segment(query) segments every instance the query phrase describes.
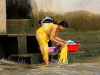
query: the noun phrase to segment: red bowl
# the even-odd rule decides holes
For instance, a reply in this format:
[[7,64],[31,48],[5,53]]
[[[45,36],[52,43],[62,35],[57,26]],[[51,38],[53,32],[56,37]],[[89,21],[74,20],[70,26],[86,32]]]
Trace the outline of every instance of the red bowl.
[[[81,44],[69,44],[67,45],[68,49],[68,52],[77,52],[79,48],[79,45]],[[61,46],[59,45],[57,45],[60,50]]]
[[77,52],[79,48],[79,44],[69,44],[68,47],[68,52]]

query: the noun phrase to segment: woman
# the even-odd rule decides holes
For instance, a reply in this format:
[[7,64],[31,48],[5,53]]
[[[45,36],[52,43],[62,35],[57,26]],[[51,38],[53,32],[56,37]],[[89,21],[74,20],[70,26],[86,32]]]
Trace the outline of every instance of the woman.
[[67,22],[66,21],[62,21],[57,24],[52,23],[54,22],[52,18],[51,17],[47,17],[45,18],[41,21],[41,25],[42,25],[36,32],[36,38],[40,47],[41,52],[43,57],[43,59],[46,65],[50,64],[49,63],[49,58],[48,53],[49,55],[48,50],[49,52],[48,46],[48,42],[49,40],[56,43],[60,44],[61,46],[65,45],[63,44],[67,42],[64,40],[63,40],[57,36],[58,32],[61,31],[65,30],[68,26]]

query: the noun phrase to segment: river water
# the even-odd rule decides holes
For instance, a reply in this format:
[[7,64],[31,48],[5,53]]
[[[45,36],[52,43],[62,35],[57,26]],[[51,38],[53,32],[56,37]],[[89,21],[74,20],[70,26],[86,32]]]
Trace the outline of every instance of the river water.
[[90,58],[82,60],[76,60],[78,61],[71,64],[65,65],[61,65],[53,63],[49,63],[51,64],[49,66],[45,66],[42,64],[32,64],[30,65],[26,64],[22,64],[9,61],[4,60],[0,60],[0,75],[100,75],[100,57],[95,57],[97,58]]

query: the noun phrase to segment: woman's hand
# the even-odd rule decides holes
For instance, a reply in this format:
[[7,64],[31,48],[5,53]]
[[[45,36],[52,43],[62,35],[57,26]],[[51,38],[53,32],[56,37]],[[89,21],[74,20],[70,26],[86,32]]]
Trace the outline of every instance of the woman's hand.
[[62,41],[63,43],[67,43],[67,41]]
[[68,42],[64,40],[62,42],[65,44]]
[[65,43],[61,42],[58,43],[62,46],[60,47],[63,47]]

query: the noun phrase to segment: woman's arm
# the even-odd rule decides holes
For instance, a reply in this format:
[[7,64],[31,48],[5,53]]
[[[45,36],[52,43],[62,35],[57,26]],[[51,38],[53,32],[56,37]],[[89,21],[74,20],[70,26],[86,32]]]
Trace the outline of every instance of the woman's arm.
[[56,36],[54,38],[59,41],[65,43],[66,43],[66,41]]
[[66,41],[58,37],[57,35],[59,31],[56,31],[54,38],[59,41],[65,43],[66,43]]
[[54,38],[57,34],[57,30],[56,32],[57,28],[57,26],[53,26],[50,33],[50,40],[59,44],[63,45],[64,43],[63,42],[58,40]]
[[60,41],[59,41],[54,38],[56,33],[57,26],[53,26],[50,33],[50,40],[57,43],[60,43]]

